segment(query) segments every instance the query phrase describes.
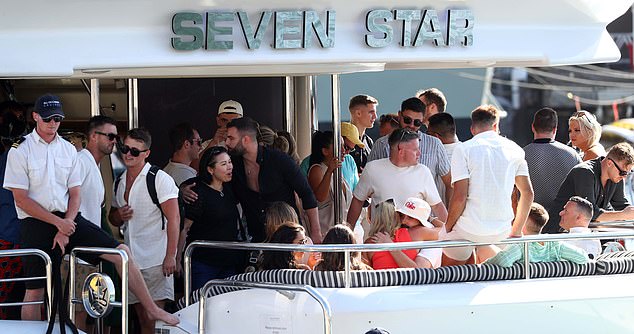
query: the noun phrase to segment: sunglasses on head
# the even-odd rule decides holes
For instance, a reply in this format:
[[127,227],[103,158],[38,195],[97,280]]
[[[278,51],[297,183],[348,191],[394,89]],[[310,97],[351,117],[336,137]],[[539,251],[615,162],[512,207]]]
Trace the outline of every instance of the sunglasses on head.
[[608,158],[614,165],[618,171],[620,176],[626,176],[631,172],[629,171],[622,170],[616,162],[616,161],[611,158]]
[[55,123],[60,123],[63,119],[65,117],[59,116],[50,116],[52,117],[45,118],[41,118],[42,121],[46,123],[50,123],[52,121],[57,122]]
[[140,154],[141,153],[148,151],[150,149],[140,150],[139,149],[132,147],[127,146],[129,145],[121,145],[118,147],[120,152],[123,154],[127,154],[128,152],[134,157],[138,157]]
[[412,119],[412,118],[407,116],[403,116],[403,122],[408,125],[412,124],[412,121],[414,126],[418,127],[422,126],[423,122],[422,120],[416,119]]
[[114,133],[106,133],[98,131],[95,131],[96,134],[102,135],[108,137],[109,142],[110,141],[113,141],[118,138],[118,135]]

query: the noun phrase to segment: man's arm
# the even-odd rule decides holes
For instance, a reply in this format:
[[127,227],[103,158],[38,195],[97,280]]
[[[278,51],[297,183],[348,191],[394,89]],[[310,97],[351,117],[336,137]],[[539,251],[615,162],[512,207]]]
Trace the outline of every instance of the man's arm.
[[66,219],[69,219],[74,221],[78,213],[81,201],[80,190],[80,186],[76,186],[69,189],[69,197],[67,210],[65,216]]
[[178,200],[175,198],[171,198],[162,203],[161,202],[161,207],[167,220],[167,248],[163,263],[163,271],[164,275],[168,276],[175,272],[176,266],[176,259],[180,225],[180,216],[178,204]]
[[58,231],[68,236],[73,234],[75,229],[75,224],[73,220],[65,219],[56,216],[45,209],[41,205],[30,198],[28,194],[27,190],[14,188],[10,188],[13,194],[16,206],[20,208],[30,216],[34,218],[50,224],[56,227]]
[[462,214],[465,208],[469,185],[469,178],[454,182],[453,187],[454,191],[449,204],[449,208],[446,222],[445,226],[446,232],[450,232],[452,230],[458,219]]
[[436,218],[442,220],[440,221],[445,222],[448,218],[448,212],[443,202],[441,201],[435,205],[431,206],[432,211]]
[[511,236],[521,236],[523,228],[529,213],[531,204],[533,203],[534,198],[534,194],[530,180],[528,176],[519,175],[515,177],[515,185],[519,191],[520,195],[517,207],[517,211],[512,226]]
[[583,264],[587,263],[589,259],[588,255],[585,251],[580,248],[573,246],[563,242],[560,242],[560,258],[563,260],[567,260],[579,264]]
[[444,203],[449,203],[453,194],[453,188],[451,182],[451,174],[450,172],[445,175],[441,176],[442,181],[445,186],[445,197],[443,200]]
[[362,209],[363,207],[363,201],[360,200],[353,196],[349,209],[347,214],[346,221],[351,229],[355,229],[354,228],[359,217]]
[[318,210],[315,206],[314,208],[306,209],[305,211],[309,221],[310,226],[311,238],[315,244],[320,244],[323,238],[321,232],[318,213]]
[[634,220],[634,206],[626,206],[623,210],[613,211],[602,211],[596,219],[596,221],[601,222],[609,221],[628,220]]

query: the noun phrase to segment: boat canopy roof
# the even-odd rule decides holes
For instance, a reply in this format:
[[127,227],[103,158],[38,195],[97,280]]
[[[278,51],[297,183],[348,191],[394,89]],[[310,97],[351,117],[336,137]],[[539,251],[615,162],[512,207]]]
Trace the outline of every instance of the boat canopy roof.
[[44,77],[89,78],[236,76],[278,76],[408,69],[508,66],[548,66],[617,61],[621,54],[606,29],[607,24],[623,14],[632,5],[632,0],[533,0],[529,1],[479,0],[395,0],[388,3],[377,0],[343,1],[315,1],[279,0],[267,2],[248,0],[238,2],[226,0],[101,0],[87,1],[65,0],[32,0],[5,2],[0,13],[0,78],[23,78]]

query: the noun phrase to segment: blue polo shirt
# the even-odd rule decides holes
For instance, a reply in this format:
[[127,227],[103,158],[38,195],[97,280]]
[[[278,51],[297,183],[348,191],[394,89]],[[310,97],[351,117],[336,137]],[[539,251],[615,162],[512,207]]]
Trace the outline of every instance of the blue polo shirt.
[[[16,244],[19,243],[20,237],[20,224],[17,215],[13,196],[11,191],[0,187],[0,239],[6,241]],[[0,155],[0,177],[2,181],[0,185],[3,183],[5,171],[7,163],[8,150]]]

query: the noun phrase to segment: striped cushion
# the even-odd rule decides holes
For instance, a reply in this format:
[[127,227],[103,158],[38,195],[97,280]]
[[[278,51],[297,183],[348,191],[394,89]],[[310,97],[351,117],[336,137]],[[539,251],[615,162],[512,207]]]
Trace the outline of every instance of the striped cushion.
[[597,270],[596,274],[602,275],[630,273],[634,272],[634,257],[616,257],[614,258],[604,258],[597,260]]
[[[384,286],[407,285],[433,284],[438,282],[439,277],[436,270],[419,268],[412,269],[396,269],[369,271],[351,271],[351,287],[377,287]],[[344,271],[335,272],[331,271],[315,271],[311,273],[311,280],[309,284],[317,288],[342,288],[345,286]]]
[[590,261],[585,264],[578,264],[568,261],[558,261],[556,262],[544,262],[530,263],[530,274],[531,278],[567,277],[587,275],[594,275],[596,268],[596,261]]

